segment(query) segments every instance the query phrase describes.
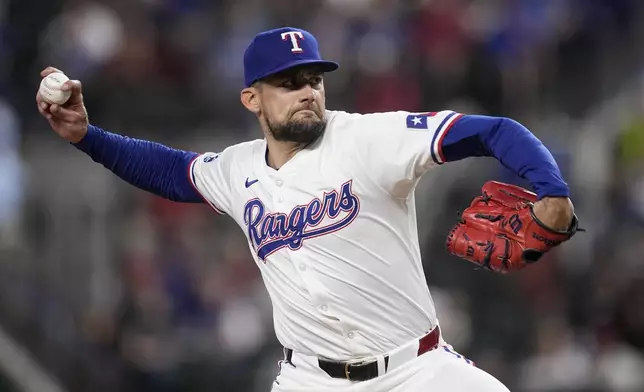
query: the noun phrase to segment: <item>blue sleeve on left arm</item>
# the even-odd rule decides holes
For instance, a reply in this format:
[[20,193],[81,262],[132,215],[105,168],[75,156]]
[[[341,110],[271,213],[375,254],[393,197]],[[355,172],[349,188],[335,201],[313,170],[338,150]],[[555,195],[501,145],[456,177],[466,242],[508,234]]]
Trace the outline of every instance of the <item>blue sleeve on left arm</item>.
[[464,115],[459,118],[446,130],[438,147],[443,161],[454,161],[473,156],[491,156],[500,161],[503,165],[531,183],[539,199],[548,196],[556,196],[569,197],[569,187],[564,181],[559,168],[553,156],[540,140],[525,127],[516,121],[508,118],[476,115]]

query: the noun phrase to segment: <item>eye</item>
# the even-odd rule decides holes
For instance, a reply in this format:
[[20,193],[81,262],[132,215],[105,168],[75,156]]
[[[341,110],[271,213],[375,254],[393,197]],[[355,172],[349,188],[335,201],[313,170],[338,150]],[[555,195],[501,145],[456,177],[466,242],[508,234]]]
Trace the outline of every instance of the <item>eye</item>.
[[283,81],[281,84],[282,87],[292,89],[294,87],[294,83],[292,79],[290,79]]

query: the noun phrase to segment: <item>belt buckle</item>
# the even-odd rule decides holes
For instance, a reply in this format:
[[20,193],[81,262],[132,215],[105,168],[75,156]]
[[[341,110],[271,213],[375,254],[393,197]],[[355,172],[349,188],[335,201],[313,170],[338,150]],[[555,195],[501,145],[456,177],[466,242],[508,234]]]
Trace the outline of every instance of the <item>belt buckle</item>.
[[353,365],[354,366],[366,366],[371,364],[377,362],[377,360],[372,360],[362,359],[364,360],[354,361],[347,361],[344,366],[344,368],[345,378],[350,381],[353,381],[351,377],[349,366]]

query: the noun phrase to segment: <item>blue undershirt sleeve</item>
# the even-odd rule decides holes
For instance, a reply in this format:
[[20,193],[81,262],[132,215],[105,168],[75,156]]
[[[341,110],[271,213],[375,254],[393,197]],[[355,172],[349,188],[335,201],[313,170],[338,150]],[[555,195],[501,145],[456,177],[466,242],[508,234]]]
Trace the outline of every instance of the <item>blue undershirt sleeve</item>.
[[199,154],[192,152],[174,149],[158,143],[131,138],[108,132],[90,124],[86,135],[80,142],[72,144],[88,155],[96,162],[101,164],[122,179],[130,184],[159,196],[173,201],[195,203],[203,203],[203,199],[189,180],[189,168],[191,163]]
[[559,168],[553,156],[543,143],[524,126],[516,121],[508,118],[477,115],[464,115],[459,117],[438,141],[441,162],[456,161],[467,157],[484,156],[494,157],[503,165],[521,177],[530,182],[539,199],[548,196],[569,197],[569,187],[564,181]]

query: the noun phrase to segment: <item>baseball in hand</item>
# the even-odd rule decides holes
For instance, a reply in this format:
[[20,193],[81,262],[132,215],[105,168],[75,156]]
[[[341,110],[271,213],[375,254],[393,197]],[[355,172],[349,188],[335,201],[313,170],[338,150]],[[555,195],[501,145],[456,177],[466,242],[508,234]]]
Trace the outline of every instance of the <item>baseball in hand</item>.
[[39,94],[44,101],[48,103],[62,105],[71,97],[71,90],[64,91],[61,89],[63,84],[70,79],[64,74],[59,72],[55,72],[48,75],[42,79],[39,90]]

